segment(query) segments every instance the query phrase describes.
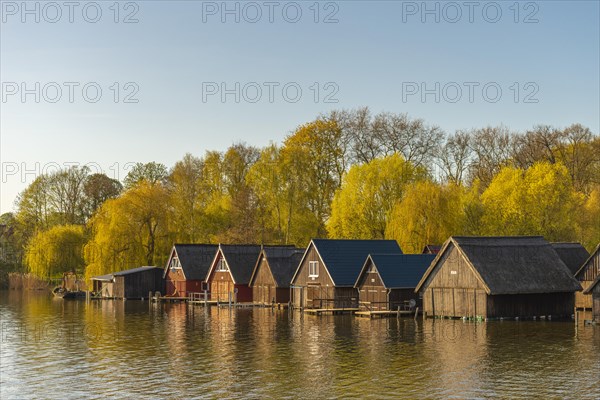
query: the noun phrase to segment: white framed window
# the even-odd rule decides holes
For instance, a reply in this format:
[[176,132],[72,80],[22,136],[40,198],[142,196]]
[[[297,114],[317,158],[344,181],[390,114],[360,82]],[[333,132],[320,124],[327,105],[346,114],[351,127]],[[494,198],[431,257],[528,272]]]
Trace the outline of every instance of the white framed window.
[[173,257],[171,261],[170,269],[180,269],[182,268],[179,260],[177,257]]
[[216,271],[219,272],[224,272],[228,271],[228,268],[227,263],[225,259],[222,258],[218,261]]
[[309,269],[308,276],[311,278],[315,278],[319,276],[319,262],[317,261],[309,261]]

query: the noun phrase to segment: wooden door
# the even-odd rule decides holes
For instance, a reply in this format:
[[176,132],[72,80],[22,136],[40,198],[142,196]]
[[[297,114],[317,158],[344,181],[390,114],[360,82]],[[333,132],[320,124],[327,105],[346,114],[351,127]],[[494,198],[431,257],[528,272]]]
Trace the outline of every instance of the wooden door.
[[307,294],[306,299],[307,307],[312,308],[322,308],[321,292],[320,287],[321,286],[315,285],[311,285],[307,287]]

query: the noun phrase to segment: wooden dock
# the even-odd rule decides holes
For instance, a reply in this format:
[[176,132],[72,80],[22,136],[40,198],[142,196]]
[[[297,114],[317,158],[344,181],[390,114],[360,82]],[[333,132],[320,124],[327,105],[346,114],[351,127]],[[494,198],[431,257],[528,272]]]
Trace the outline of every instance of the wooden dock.
[[152,300],[154,302],[177,302],[188,301],[188,297],[178,297],[162,296],[158,297],[153,295]]
[[[188,298],[187,302],[188,304],[195,305],[208,305],[206,306],[218,305],[219,303],[218,301],[214,300],[189,300]],[[220,303],[223,304],[223,302]]]
[[368,317],[372,318],[381,317],[379,318],[388,317],[412,317],[416,315],[415,311],[406,310],[394,311],[358,311],[353,314],[362,317]]
[[306,313],[315,315],[330,314],[352,314],[360,310],[357,308],[328,308],[326,309],[304,309],[303,311]]

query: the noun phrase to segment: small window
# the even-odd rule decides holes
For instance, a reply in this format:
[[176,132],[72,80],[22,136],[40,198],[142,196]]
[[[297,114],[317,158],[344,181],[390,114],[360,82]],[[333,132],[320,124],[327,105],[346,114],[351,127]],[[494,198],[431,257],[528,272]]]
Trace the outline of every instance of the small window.
[[224,272],[228,271],[227,262],[222,257],[218,262],[216,270],[218,272]]
[[177,257],[173,257],[175,258],[172,258],[170,268],[173,269],[181,269],[181,266],[180,262]]
[[309,271],[308,276],[312,278],[314,278],[318,277],[319,273],[319,265],[318,261],[310,261],[309,264]]

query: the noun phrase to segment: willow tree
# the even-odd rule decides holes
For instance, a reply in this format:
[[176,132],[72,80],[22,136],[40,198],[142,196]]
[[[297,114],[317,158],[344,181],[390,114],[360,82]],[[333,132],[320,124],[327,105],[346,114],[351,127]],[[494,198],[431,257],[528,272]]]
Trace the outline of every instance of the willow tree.
[[353,166],[344,178],[341,188],[337,191],[332,203],[332,213],[328,223],[329,235],[334,238],[384,239],[389,216],[395,204],[403,198],[407,186],[415,182],[427,179],[427,171],[422,167],[418,167],[407,161],[400,154],[394,154],[387,157],[375,159],[366,164]]
[[574,190],[568,169],[560,163],[552,164],[545,162],[538,162],[526,170],[510,167],[503,168],[493,179],[488,187],[481,196],[482,203],[485,211],[482,218],[483,232],[490,235],[541,235],[552,241],[562,241],[577,240],[578,224],[578,214],[582,211],[583,195]]
[[91,241],[85,246],[85,259],[88,265],[86,269],[86,280],[92,276],[104,274],[118,270],[147,265],[162,265],[168,255],[172,240],[168,227],[170,218],[169,195],[165,186],[159,182],[153,184],[146,181],[141,181],[137,185],[123,193],[120,197],[107,200],[88,223],[92,233]]
[[344,178],[341,188],[336,192],[331,208],[331,216],[327,225],[330,237],[337,238],[380,239],[384,238],[389,216],[395,204],[401,200],[408,185],[415,182],[427,179],[427,171],[422,167],[418,167],[407,161],[400,154],[394,154],[383,158],[377,158],[363,165],[354,165]]
[[465,228],[467,192],[463,187],[455,184],[440,185],[430,181],[422,181],[409,186],[403,198],[394,208],[389,219],[386,230],[386,237],[396,239],[405,253],[420,253],[426,244],[442,244],[449,236],[461,234]]
[[83,248],[86,242],[86,239],[83,226],[75,225],[64,225],[60,226],[55,226],[45,231],[41,231],[32,237],[26,248],[25,255],[25,263],[29,271],[35,275],[42,278],[49,278],[65,272],[83,272],[84,265]]

